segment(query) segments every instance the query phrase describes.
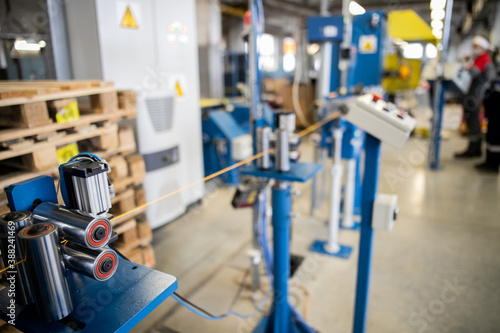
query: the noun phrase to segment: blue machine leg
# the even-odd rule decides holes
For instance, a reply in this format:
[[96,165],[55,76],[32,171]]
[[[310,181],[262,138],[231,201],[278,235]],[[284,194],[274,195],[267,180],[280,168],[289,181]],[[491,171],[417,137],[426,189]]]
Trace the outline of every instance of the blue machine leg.
[[432,170],[440,170],[440,159],[441,137],[442,125],[445,101],[446,83],[438,80],[434,84],[434,99],[439,98],[438,102],[435,100],[433,104],[433,110],[434,108],[433,116],[430,143],[428,161],[429,159],[429,168]]
[[368,309],[368,304],[371,264],[372,260],[373,232],[372,224],[373,206],[377,193],[380,162],[380,141],[367,133],[366,142],[366,149],[365,172],[363,184],[362,199],[362,216],[358,266],[358,272],[356,288],[355,310],[353,332],[356,333],[363,333],[365,332]]
[[274,238],[274,288],[275,292],[274,305],[274,328],[273,332],[289,332],[290,312],[287,296],[288,294],[288,285],[290,258],[289,250],[290,232],[290,223],[291,200],[290,185],[286,182],[278,182],[273,186],[272,193],[272,198],[273,214],[272,219]]

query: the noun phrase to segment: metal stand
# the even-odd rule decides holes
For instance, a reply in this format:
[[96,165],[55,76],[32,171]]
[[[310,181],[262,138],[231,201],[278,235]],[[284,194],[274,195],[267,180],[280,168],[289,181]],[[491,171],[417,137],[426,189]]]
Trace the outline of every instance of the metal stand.
[[337,126],[333,129],[334,145],[334,163],[331,169],[331,186],[330,203],[329,226],[329,238],[327,242],[325,241],[317,240],[310,246],[310,250],[316,252],[342,258],[348,259],[352,251],[352,247],[342,245],[338,243],[338,236],[340,220],[341,192],[341,188],[343,169],[341,158],[343,129]]
[[292,163],[289,172],[280,172],[273,170],[261,170],[254,166],[243,167],[240,173],[257,177],[275,179],[275,184],[272,189],[272,204],[273,214],[272,218],[273,230],[273,265],[274,279],[273,283],[274,291],[274,299],[270,316],[264,317],[254,330],[255,333],[268,333],[275,332],[283,333],[310,332],[311,328],[299,321],[292,321],[292,317],[296,317],[294,311],[288,303],[288,282],[290,271],[290,240],[291,218],[290,216],[292,200],[291,195],[291,181],[304,182],[312,178],[320,169],[320,165],[309,163]]
[[443,79],[443,72],[444,64],[447,58],[448,49],[451,25],[451,19],[453,7],[453,0],[446,1],[444,24],[442,42],[442,49],[438,65],[438,77],[434,84],[433,116],[432,123],[431,136],[428,159],[429,161],[429,168],[432,170],[440,170],[440,154],[441,136],[443,113],[444,105],[445,101],[444,96],[446,89],[446,85]]
[[361,333],[365,332],[368,307],[368,303],[370,279],[370,275],[372,259],[373,233],[372,223],[373,211],[373,206],[378,190],[378,185],[380,161],[380,140],[367,133],[365,145],[366,149],[365,172],[363,184],[362,201],[362,216],[360,242],[359,248],[358,271],[356,290],[355,308],[353,333]]

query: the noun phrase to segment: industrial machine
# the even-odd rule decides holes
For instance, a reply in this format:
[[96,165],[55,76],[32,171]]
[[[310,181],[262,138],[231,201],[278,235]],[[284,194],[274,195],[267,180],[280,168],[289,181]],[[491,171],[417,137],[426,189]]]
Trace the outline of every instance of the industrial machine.
[[[213,108],[209,107],[203,109],[202,123],[203,139],[203,151],[205,176],[212,174],[249,157],[252,156],[253,148],[252,136],[249,132],[249,105],[242,103],[236,103],[230,102],[222,107]],[[262,104],[263,118],[263,125],[273,128],[274,124],[274,112],[268,104]],[[238,185],[240,181],[238,169],[234,169],[220,176],[224,183],[234,186]]]
[[[290,274],[290,233],[292,216],[291,212],[292,198],[292,182],[305,182],[313,177],[320,169],[320,165],[312,163],[302,163],[296,162],[298,156],[297,151],[301,139],[293,132],[295,128],[295,117],[294,113],[280,112],[276,114],[276,128],[274,132],[268,127],[262,126],[256,128],[256,143],[257,153],[262,155],[255,164],[242,169],[242,174],[252,176],[258,179],[275,180],[272,189],[272,198],[273,252],[272,259],[264,231],[259,237],[259,243],[263,250],[264,262],[268,276],[272,280],[275,300],[272,307],[270,317],[264,317],[253,332],[311,332],[312,329],[289,303],[285,296],[285,301],[276,301],[280,295],[288,295],[288,281]],[[262,218],[260,227],[263,231],[267,226],[264,218]],[[256,206],[261,207],[267,203],[260,199]]]
[[[107,1],[86,0],[72,2],[65,5],[74,79],[101,79],[113,81],[118,89],[131,89],[137,92],[137,119],[136,136],[140,153],[144,156],[147,172],[144,184],[146,199],[150,201],[203,178],[201,115],[199,104],[199,80],[195,1],[155,0]],[[169,198],[163,205],[152,205],[147,208],[147,215],[152,227],[158,227],[172,220],[185,212],[187,206],[200,200],[204,194],[204,184],[199,184]]]
[[[84,153],[75,156],[68,162],[60,166],[60,188],[64,204],[58,203],[56,187],[51,177],[41,176],[18,183],[10,185],[6,191],[11,212],[0,216],[0,245],[10,287],[0,290],[0,318],[24,332],[66,332],[70,330],[85,332],[127,332],[177,289],[177,282],[174,277],[133,263],[120,257],[110,245],[117,237],[113,230],[108,211],[111,207],[111,199],[114,195],[114,189],[107,175],[110,169],[106,161],[93,154]],[[92,301],[97,307],[91,307]]]
[[[308,18],[308,41],[321,43],[323,55],[322,72],[320,78],[320,106],[317,113],[320,120],[334,111],[338,112],[346,97],[353,94],[358,94],[363,90],[379,89],[383,74],[383,45],[386,34],[387,16],[381,12],[371,12],[353,17],[347,12],[342,16],[317,16]],[[353,248],[338,243],[338,231],[340,227],[354,230],[359,228],[359,224],[356,220],[355,214],[360,215],[361,176],[360,159],[365,136],[363,131],[348,121],[340,120],[322,127],[321,138],[317,142],[315,158],[323,164],[321,192],[318,197],[318,179],[314,179],[312,195],[311,214],[320,207],[325,197],[326,163],[327,151],[333,159],[330,199],[329,230],[330,229],[328,241],[317,240],[311,246],[311,250],[325,254],[347,259]],[[344,160],[347,168],[344,194],[342,199],[342,184],[344,168],[340,160]]]

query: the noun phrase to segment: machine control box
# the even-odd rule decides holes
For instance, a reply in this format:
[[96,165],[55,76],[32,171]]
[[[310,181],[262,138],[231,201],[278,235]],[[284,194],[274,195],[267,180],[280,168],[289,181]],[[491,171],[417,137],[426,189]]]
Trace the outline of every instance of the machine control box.
[[373,207],[373,211],[372,228],[377,229],[391,231],[393,227],[398,215],[397,200],[398,200],[397,195],[385,194],[378,194]]
[[349,110],[345,116],[345,120],[349,121],[385,143],[387,143],[396,148],[401,148],[408,138],[416,124],[416,120],[406,112],[399,109],[392,103],[384,101],[380,95],[374,94],[366,94],[352,99],[348,102]]

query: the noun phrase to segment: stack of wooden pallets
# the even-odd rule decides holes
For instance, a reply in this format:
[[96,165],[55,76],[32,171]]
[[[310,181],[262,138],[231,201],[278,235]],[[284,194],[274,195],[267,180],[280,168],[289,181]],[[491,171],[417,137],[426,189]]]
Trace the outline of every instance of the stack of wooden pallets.
[[[133,91],[117,91],[112,82],[94,81],[0,81],[0,213],[9,212],[4,189],[11,184],[40,175],[53,176],[58,184],[58,165],[66,161],[78,152],[92,152],[107,160],[112,170],[109,176],[115,187],[116,195],[112,202],[112,213],[118,216],[146,202],[142,184],[145,174],[145,166],[142,157],[136,153],[136,147],[133,129],[129,126],[120,124],[120,120],[135,118],[135,95]],[[144,208],[113,221],[114,229],[119,234],[119,238],[114,244],[121,252],[135,262],[152,267],[155,262],[154,255],[151,245],[152,234],[148,222],[144,216]]]

